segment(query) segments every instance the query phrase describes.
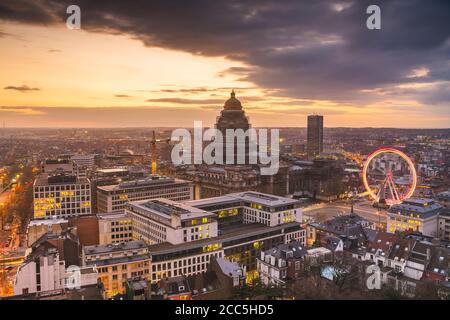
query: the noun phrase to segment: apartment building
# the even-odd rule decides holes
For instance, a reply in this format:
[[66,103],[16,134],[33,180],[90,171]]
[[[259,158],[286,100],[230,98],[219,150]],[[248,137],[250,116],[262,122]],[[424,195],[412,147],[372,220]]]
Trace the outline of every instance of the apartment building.
[[217,222],[214,218],[214,214],[191,206],[166,199],[160,198],[159,199],[147,200],[130,202],[126,207],[125,211],[131,218],[133,222],[133,238],[136,240],[143,240],[148,244],[155,244],[164,242],[168,242],[172,244],[177,244],[216,237],[218,232]]

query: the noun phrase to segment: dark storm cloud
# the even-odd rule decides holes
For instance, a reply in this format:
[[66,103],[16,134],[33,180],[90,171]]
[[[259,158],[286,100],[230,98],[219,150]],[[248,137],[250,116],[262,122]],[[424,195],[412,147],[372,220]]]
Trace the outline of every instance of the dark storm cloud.
[[186,104],[190,105],[195,104],[221,104],[223,103],[223,99],[196,99],[176,98],[157,98],[153,99],[147,99],[146,102],[156,102],[167,103],[182,104]]
[[[362,93],[361,89],[385,88],[418,80],[409,76],[414,68],[428,67],[430,71],[425,80],[430,82],[450,79],[450,57],[450,1],[393,0],[296,1],[251,0],[247,1],[220,0],[162,1],[141,1],[101,0],[97,1],[79,0],[78,4],[82,11],[82,29],[127,34],[141,40],[147,45],[175,49],[208,56],[226,56],[246,63],[249,68],[225,70],[224,73],[233,73],[258,85],[292,97],[310,99],[329,99],[341,101],[367,101],[380,98],[370,93]],[[42,0],[38,2],[24,1],[7,1],[0,5],[0,18],[33,23],[46,23],[60,21],[65,17],[65,5],[73,4],[69,1]],[[366,27],[366,9],[369,4],[378,4],[382,11],[382,30],[369,31]],[[450,102],[445,95],[440,95],[446,102]]]
[[15,21],[29,23],[42,24],[44,25],[52,23],[56,21],[64,21],[62,16],[59,20],[55,13],[57,15],[56,8],[62,8],[57,4],[51,2],[53,1],[42,1],[38,0],[34,1],[30,0],[3,0],[0,4],[0,20]]
[[4,90],[14,90],[22,92],[33,91],[40,91],[40,88],[32,87],[30,87],[26,85],[21,85],[23,86],[10,86],[4,87]]

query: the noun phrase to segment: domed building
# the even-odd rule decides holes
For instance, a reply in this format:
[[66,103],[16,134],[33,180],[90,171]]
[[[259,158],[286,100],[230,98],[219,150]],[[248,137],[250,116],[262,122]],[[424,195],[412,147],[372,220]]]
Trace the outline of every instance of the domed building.
[[220,130],[224,136],[227,129],[243,129],[244,131],[250,128],[249,118],[246,116],[241,103],[236,97],[234,90],[233,90],[229,99],[225,103],[220,115],[217,118],[216,128]]
[[[226,147],[225,142],[227,129],[233,129],[231,130],[241,129],[245,131],[251,127],[248,117],[246,116],[241,103],[236,97],[234,90],[232,90],[230,97],[225,103],[222,110],[220,114],[217,118],[215,128],[220,130],[224,138],[224,148],[223,152],[224,158],[224,164],[226,160]],[[240,164],[249,164],[249,159],[248,155],[249,153],[249,140],[246,136],[245,143],[245,163]],[[234,164],[238,164],[237,159],[238,142],[235,138],[234,145]]]
[[[260,174],[260,166],[257,164],[249,164],[249,138],[246,137],[244,146],[238,146],[236,138],[234,142],[234,164],[226,164],[226,146],[223,147],[224,165],[212,164],[214,165],[203,165],[197,166],[193,179],[195,183],[195,198],[200,199],[225,195],[231,193],[247,191],[256,191],[284,196],[288,193],[287,167],[281,166],[277,174],[266,176]],[[235,130],[240,129],[246,131],[252,127],[240,101],[236,97],[236,93],[232,91],[229,99],[226,101],[220,114],[217,118],[215,128],[221,131],[225,142],[227,129]],[[245,153],[245,161],[242,165],[237,162],[237,150],[244,147]],[[192,173],[188,173],[180,178],[191,180]]]

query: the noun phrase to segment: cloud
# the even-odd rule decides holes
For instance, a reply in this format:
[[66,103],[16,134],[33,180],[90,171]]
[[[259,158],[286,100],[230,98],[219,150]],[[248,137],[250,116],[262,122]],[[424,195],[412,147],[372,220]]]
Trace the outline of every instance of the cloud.
[[115,97],[120,98],[128,98],[132,97],[132,96],[124,94],[116,94]]
[[0,107],[0,112],[5,113],[3,112],[12,113],[18,113],[23,115],[32,116],[40,115],[44,115],[47,113],[43,110],[39,109],[35,109],[32,107]]
[[11,36],[11,34],[3,32],[0,31],[0,38],[5,37]]
[[[392,0],[380,1],[382,16],[382,30],[368,30],[365,24],[367,16],[365,8],[373,2],[366,0],[352,0],[331,2],[326,0],[307,1],[289,0],[253,0],[243,1],[231,0],[151,1],[137,0],[131,6],[128,2],[119,0],[97,1],[80,0],[76,3],[82,8],[82,26],[84,30],[128,35],[142,41],[145,45],[179,50],[198,55],[227,57],[244,63],[247,67],[224,70],[220,74],[234,74],[239,79],[249,81],[260,87],[272,90],[279,95],[295,98],[331,100],[362,105],[376,101],[380,96],[369,89],[378,88],[388,90],[396,86],[417,81],[410,76],[414,71],[425,68],[429,71],[425,78],[430,82],[445,81],[450,77],[450,20],[448,16],[450,1]],[[72,1],[42,0],[38,2],[27,0],[19,2],[7,0],[0,4],[0,19],[40,24],[62,24],[66,6]],[[450,104],[446,95],[439,95],[444,103]]]
[[42,89],[35,87],[30,87],[26,85],[21,85],[23,86],[10,86],[4,87],[4,90],[14,90],[22,92],[35,91],[39,91]]
[[183,104],[218,104],[222,105],[224,101],[223,99],[197,99],[177,98],[155,98],[151,99],[147,99],[146,102],[159,102],[164,103]]

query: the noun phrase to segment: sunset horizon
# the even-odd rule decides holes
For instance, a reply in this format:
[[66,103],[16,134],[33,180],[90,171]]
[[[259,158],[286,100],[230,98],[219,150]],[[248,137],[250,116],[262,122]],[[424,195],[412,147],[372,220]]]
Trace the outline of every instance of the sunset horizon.
[[[196,119],[212,125],[230,91],[234,89],[255,126],[266,127],[306,126],[306,114],[317,113],[327,117],[326,127],[343,127],[447,128],[450,121],[448,90],[450,84],[445,74],[448,64],[449,43],[442,34],[428,35],[429,40],[415,43],[402,35],[409,30],[423,34],[418,16],[415,21],[407,21],[405,11],[394,5],[386,4],[388,13],[383,17],[384,29],[368,32],[357,12],[364,12],[364,4],[336,5],[320,1],[313,5],[290,5],[294,11],[298,10],[299,19],[273,3],[255,6],[251,15],[249,9],[224,3],[206,7],[197,12],[189,7],[178,20],[180,12],[164,5],[157,6],[147,3],[150,18],[119,3],[103,7],[81,0],[82,22],[80,31],[66,28],[64,2],[44,1],[35,3],[7,1],[0,5],[0,94],[0,118],[12,127],[117,127],[162,126],[169,117],[175,126],[190,126]],[[213,36],[205,25],[196,21],[196,15],[208,12],[207,21],[223,20]],[[438,8],[426,12],[437,19],[432,23],[441,24]],[[171,23],[190,26],[186,29],[174,27],[161,17],[172,17]],[[226,11],[233,12],[233,18],[221,17]],[[307,14],[315,15],[317,21],[307,20]],[[386,46],[391,43],[398,43],[391,48]],[[319,22],[326,18],[326,26]]]

